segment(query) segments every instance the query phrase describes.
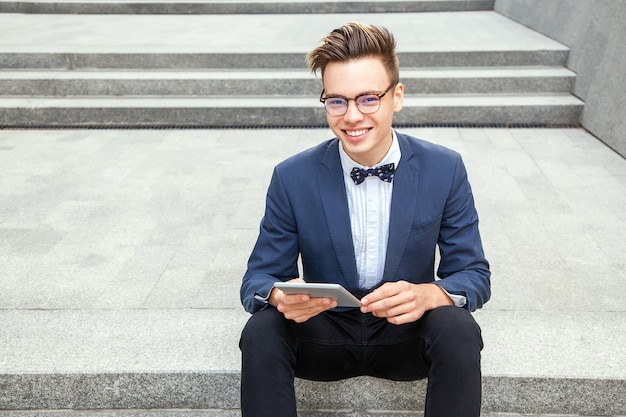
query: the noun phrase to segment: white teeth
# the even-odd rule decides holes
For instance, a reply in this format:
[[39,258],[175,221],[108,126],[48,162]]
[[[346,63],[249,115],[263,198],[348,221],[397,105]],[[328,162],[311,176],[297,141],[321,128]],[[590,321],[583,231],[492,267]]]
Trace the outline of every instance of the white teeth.
[[352,131],[346,131],[346,134],[353,137],[362,135],[366,133],[367,133],[368,129],[362,129],[364,130]]

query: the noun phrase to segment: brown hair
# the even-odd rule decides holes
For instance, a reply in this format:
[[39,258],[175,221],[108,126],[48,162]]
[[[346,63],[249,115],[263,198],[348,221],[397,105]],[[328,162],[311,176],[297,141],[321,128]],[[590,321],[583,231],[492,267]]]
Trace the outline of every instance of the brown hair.
[[311,72],[315,73],[320,70],[322,78],[327,64],[331,62],[343,62],[366,57],[376,57],[381,59],[389,74],[392,81],[399,81],[399,65],[397,55],[395,51],[396,44],[395,37],[387,28],[363,24],[355,22],[350,22],[334,30],[321,40],[321,44],[310,52],[306,58],[307,63]]

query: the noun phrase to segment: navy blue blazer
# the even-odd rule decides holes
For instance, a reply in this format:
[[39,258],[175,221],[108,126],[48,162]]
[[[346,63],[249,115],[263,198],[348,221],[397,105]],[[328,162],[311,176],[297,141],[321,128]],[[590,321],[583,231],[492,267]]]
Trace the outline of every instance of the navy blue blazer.
[[[401,158],[394,177],[388,243],[383,282],[403,280],[415,283],[435,282],[451,294],[464,295],[467,301],[465,308],[471,311],[481,307],[490,297],[490,277],[489,264],[485,258],[478,228],[478,218],[464,165],[459,154],[441,146],[398,133]],[[266,303],[255,298],[268,296],[275,281],[284,281],[299,277],[297,258],[301,257],[303,279],[308,282],[338,282],[359,298],[369,292],[359,287],[346,192],[338,148],[338,139],[334,138],[289,158],[275,167],[267,195],[265,214],[261,222],[258,239],[249,259],[240,294],[245,309],[252,313],[266,307]],[[438,245],[440,253],[440,262],[436,272],[440,280],[434,280],[435,252]]]

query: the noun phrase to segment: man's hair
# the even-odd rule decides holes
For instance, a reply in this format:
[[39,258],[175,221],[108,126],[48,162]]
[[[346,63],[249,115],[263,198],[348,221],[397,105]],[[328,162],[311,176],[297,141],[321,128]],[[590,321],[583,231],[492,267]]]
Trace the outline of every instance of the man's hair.
[[399,81],[399,64],[397,55],[395,51],[396,43],[394,35],[387,29],[383,27],[368,25],[355,22],[350,22],[334,30],[321,40],[321,44],[310,52],[306,58],[307,63],[311,72],[316,73],[319,69],[323,77],[327,64],[333,62],[345,62],[359,58],[376,57],[381,59],[390,76],[392,81]]

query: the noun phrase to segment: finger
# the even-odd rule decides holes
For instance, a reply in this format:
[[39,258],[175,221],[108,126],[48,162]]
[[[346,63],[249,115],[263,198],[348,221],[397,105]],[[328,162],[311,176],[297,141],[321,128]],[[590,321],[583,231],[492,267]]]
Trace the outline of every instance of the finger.
[[389,323],[397,325],[409,323],[416,321],[422,317],[425,311],[422,310],[414,310],[407,313],[388,317],[387,320]]
[[406,314],[410,314],[411,310],[406,307],[407,306],[401,305],[403,306],[396,306],[392,308],[388,309],[381,309],[375,310],[371,312],[375,317],[383,318],[387,318],[396,317]]
[[294,294],[290,295],[288,294],[284,294],[283,303],[290,305],[294,305],[306,303],[311,300],[311,299],[310,295],[306,294]]
[[395,317],[413,313],[417,307],[412,304],[408,304],[399,304],[380,312],[384,314],[384,317]]
[[410,297],[403,293],[400,293],[395,295],[378,300],[373,302],[369,300],[369,303],[364,305],[363,312],[385,312],[385,316],[396,315],[389,311],[392,310],[396,310],[398,315],[405,312],[407,308],[411,308],[406,305],[402,311],[402,306],[410,302]]
[[362,302],[366,305],[370,304],[389,298],[393,297],[401,293],[407,289],[405,281],[400,281],[396,282],[390,282],[383,284],[383,285],[364,297],[363,296]]
[[283,313],[285,317],[289,319],[300,323],[305,321],[323,312],[336,307],[338,302],[328,299],[329,303],[316,304],[301,308],[295,309],[289,309]]
[[314,311],[318,310],[323,311],[337,306],[337,302],[329,298],[312,298],[307,295],[292,295],[290,299],[283,303],[279,303],[277,307],[283,314],[290,312],[296,312],[298,311],[306,313],[309,311]]

